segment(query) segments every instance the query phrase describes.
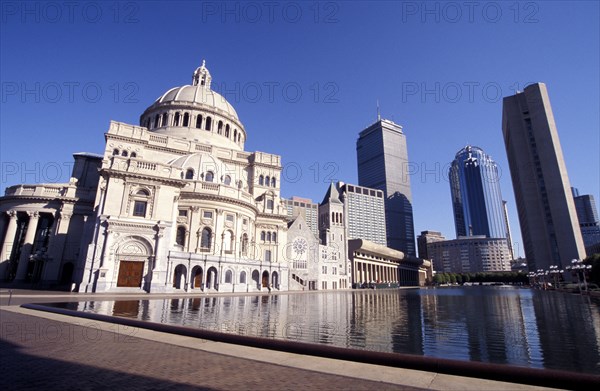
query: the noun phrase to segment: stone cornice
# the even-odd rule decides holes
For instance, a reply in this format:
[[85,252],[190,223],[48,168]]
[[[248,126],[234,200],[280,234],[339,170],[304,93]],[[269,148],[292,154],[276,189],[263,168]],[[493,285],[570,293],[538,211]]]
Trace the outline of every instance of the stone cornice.
[[42,202],[55,201],[65,203],[72,203],[70,204],[80,203],[93,205],[94,200],[90,200],[86,201],[78,198],[68,197],[55,197],[45,196],[23,195],[12,195],[8,196],[1,196],[0,201],[21,200],[26,200]]
[[223,202],[229,203],[249,208],[251,209],[258,215],[259,212],[255,205],[250,204],[250,203],[233,198],[219,195],[212,194],[196,193],[182,192],[180,195],[180,200],[191,200],[202,199]]
[[108,143],[109,139],[113,140],[117,140],[130,143],[142,145],[147,145],[149,141],[140,139],[124,136],[119,135],[111,133],[105,133],[105,139]]
[[183,188],[187,185],[187,181],[171,178],[165,178],[158,176],[151,175],[132,172],[128,172],[110,169],[111,168],[106,168],[101,170],[100,175],[108,175],[112,178],[132,178],[148,180],[159,182],[162,184],[167,185]]

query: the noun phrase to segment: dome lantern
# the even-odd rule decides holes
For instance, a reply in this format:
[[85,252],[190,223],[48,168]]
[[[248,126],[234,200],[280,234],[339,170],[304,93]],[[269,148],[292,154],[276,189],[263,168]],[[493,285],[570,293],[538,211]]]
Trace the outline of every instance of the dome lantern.
[[201,86],[210,89],[211,82],[212,78],[208,70],[205,65],[205,60],[203,60],[202,65],[195,70],[193,75],[192,86]]

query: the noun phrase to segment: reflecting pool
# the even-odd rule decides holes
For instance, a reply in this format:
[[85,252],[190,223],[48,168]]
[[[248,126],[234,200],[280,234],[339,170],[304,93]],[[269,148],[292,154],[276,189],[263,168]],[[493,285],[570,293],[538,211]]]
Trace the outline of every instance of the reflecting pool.
[[486,287],[457,287],[451,288],[387,290],[369,290],[291,294],[274,294],[266,296],[211,297],[201,296],[189,298],[124,301],[92,301],[68,304],[70,308],[113,316],[130,317],[142,320],[240,334],[387,352],[393,352],[541,368],[550,368],[598,374],[600,370],[600,301],[589,297],[557,292],[512,288]]

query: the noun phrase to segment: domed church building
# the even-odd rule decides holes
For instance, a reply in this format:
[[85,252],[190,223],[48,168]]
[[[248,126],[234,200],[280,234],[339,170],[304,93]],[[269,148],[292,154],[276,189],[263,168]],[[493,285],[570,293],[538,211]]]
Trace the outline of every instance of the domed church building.
[[287,239],[287,212],[280,198],[281,160],[279,155],[244,151],[247,133],[235,110],[225,98],[211,89],[211,75],[204,63],[193,74],[191,85],[173,88],[161,95],[140,117],[141,127],[112,121],[105,136],[106,144],[103,155],[76,154],[72,178],[68,184],[20,185],[9,187],[0,199],[0,238],[3,244],[0,256],[0,279],[49,286],[66,285],[78,292],[167,292],[179,290],[246,292],[288,289],[289,269],[284,250]]

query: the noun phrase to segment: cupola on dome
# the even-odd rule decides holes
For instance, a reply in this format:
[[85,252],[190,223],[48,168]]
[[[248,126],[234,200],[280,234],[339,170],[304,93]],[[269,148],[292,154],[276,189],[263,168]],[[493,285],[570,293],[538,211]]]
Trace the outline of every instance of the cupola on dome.
[[140,121],[142,126],[147,127],[150,131],[175,137],[195,140],[201,142],[231,148],[242,149],[246,139],[246,133],[233,106],[221,95],[211,89],[212,77],[203,60],[201,66],[196,69],[192,76],[192,84],[178,87],[171,88],[158,98],[142,115]]

